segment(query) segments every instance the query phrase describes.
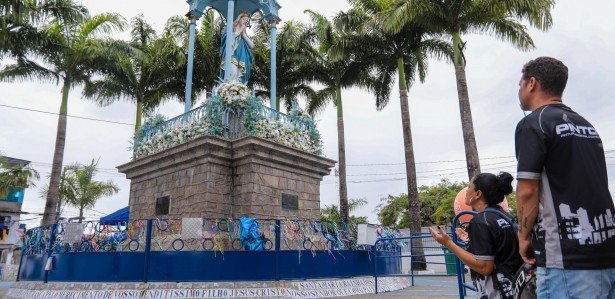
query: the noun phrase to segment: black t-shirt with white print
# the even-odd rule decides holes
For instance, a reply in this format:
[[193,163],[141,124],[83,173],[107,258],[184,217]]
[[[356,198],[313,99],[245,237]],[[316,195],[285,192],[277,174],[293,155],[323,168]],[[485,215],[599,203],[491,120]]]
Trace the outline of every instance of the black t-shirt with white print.
[[564,104],[554,104],[540,107],[520,121],[517,126],[515,136],[516,154],[518,162],[517,179],[540,180],[539,213],[533,233],[533,245],[535,252],[537,266],[542,267],[566,269],[601,269],[615,267],[615,208],[608,187],[608,179],[603,145],[598,133],[590,123]]
[[[483,211],[475,216],[471,221],[468,228],[468,236],[470,241],[469,252],[473,254],[476,259],[481,260],[493,260],[495,268],[492,275],[485,277],[477,273],[476,279],[478,298],[484,299],[491,298],[512,298],[512,283],[516,272],[521,266],[523,262],[518,250],[518,241],[516,233],[510,223],[499,215],[493,212]],[[500,206],[492,206],[491,209],[497,209],[504,213]],[[497,278],[498,282],[496,284],[493,278]],[[499,295],[504,293],[504,297]]]

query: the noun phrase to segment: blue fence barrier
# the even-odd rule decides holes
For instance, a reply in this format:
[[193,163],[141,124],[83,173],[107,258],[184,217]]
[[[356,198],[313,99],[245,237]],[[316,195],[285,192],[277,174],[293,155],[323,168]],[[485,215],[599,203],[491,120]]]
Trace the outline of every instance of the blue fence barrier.
[[[437,264],[449,266],[456,265],[456,262],[446,262],[446,253],[425,253],[426,251],[443,250],[441,246],[423,246],[423,240],[429,240],[432,238],[431,234],[425,233],[418,233],[411,236],[405,237],[383,238],[377,240],[374,245],[373,275],[375,280],[375,292],[378,293],[378,277],[389,276],[398,276],[409,277],[412,286],[415,286],[415,277],[444,277],[449,276],[451,277],[458,276],[459,272],[443,274],[419,274],[415,273],[415,267],[420,266],[424,266]],[[410,258],[408,273],[391,273],[382,275],[379,268],[389,260],[397,259],[401,265],[404,258]],[[445,262],[426,261],[428,257],[438,257],[440,256],[445,257]],[[380,248],[395,249],[388,254],[384,255],[377,251]],[[424,251],[422,254],[414,253],[420,250]]]
[[[330,223],[308,220],[259,220],[251,238],[246,238],[239,221],[231,219],[184,218],[180,219],[156,219],[134,220],[114,225],[101,225],[97,223],[65,223],[28,230],[24,236],[18,280],[51,282],[186,282],[209,281],[266,281],[356,277],[361,276],[374,276],[377,294],[379,277],[396,276],[407,276],[414,287],[416,277],[457,276],[460,299],[466,297],[468,289],[476,291],[474,286],[466,282],[463,262],[445,252],[433,252],[443,250],[442,246],[434,246],[429,233],[423,233],[400,237],[399,230],[379,229],[378,239],[373,246],[356,246],[356,226],[340,223]],[[415,270],[417,265],[445,265],[448,273],[417,274]],[[458,223],[459,217],[474,212],[463,212],[454,219],[452,230],[468,223]],[[465,245],[452,233],[453,240],[460,245]],[[444,257],[444,262],[433,261],[433,257]],[[404,257],[412,260],[406,265],[403,261]],[[53,261],[50,268],[45,269],[49,260]],[[260,242],[260,246],[253,246],[253,242]],[[452,265],[456,268],[452,273],[449,269]]]
[[[252,237],[245,237],[237,220],[219,219],[184,218],[135,220],[115,225],[101,225],[92,222],[82,223],[66,223],[32,229],[25,233],[18,279],[24,281],[90,282],[211,281],[249,281],[335,278],[369,276],[374,273],[371,254],[375,251],[356,247],[356,228],[352,225],[306,220],[259,220]],[[390,259],[380,265],[376,273],[380,275],[400,274],[401,268],[399,259]],[[376,251],[379,257],[392,256],[397,253],[384,247]],[[50,268],[46,270],[47,261],[52,260]],[[252,246],[258,242],[261,246]]]

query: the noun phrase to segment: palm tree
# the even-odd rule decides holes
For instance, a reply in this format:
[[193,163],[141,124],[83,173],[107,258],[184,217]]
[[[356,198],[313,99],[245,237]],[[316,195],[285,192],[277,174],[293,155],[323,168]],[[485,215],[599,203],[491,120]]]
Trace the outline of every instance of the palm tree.
[[340,181],[339,189],[340,197],[340,216],[343,221],[348,221],[349,212],[346,178],[346,162],[342,89],[353,87],[369,87],[372,81],[367,71],[370,67],[363,48],[351,48],[352,52],[344,53],[343,59],[335,58],[331,50],[349,39],[348,33],[341,30],[341,26],[330,21],[321,14],[308,10],[307,12],[312,20],[319,50],[317,59],[309,64],[311,68],[308,73],[313,76],[313,80],[325,86],[309,102],[307,111],[311,114],[316,113],[325,108],[328,103],[332,103],[337,109],[339,175]]
[[173,74],[174,70],[172,64],[168,62],[175,53],[173,48],[164,39],[157,39],[155,30],[140,15],[132,19],[132,38],[129,44],[132,48],[131,51],[123,51],[115,53],[110,58],[109,63],[103,65],[101,71],[104,75],[99,79],[92,82],[86,82],[83,94],[86,98],[93,99],[103,106],[111,104],[118,99],[124,98],[136,102],[135,132],[141,125],[144,111],[152,110],[165,98],[170,97],[169,81],[173,80]]
[[[311,68],[310,64],[317,55],[311,44],[313,35],[304,24],[291,19],[283,24],[278,34],[277,41],[276,69],[277,73],[276,106],[271,108],[280,111],[280,107],[283,102],[287,110],[291,109],[293,102],[300,96],[310,100],[317,94],[310,85],[311,74],[309,72]],[[270,83],[271,75],[270,71],[271,63],[269,24],[264,19],[257,19],[256,23],[254,40],[256,45],[254,51],[254,65],[250,85],[255,88],[256,95],[270,97]]]
[[381,16],[387,30],[391,32],[399,32],[408,22],[417,22],[451,37],[454,53],[453,62],[455,70],[468,173],[470,179],[480,172],[479,158],[476,144],[469,99],[465,69],[466,63],[463,52],[466,44],[462,39],[462,35],[470,33],[486,34],[511,43],[516,47],[522,50],[534,49],[533,41],[522,22],[527,21],[529,25],[541,30],[548,30],[552,24],[552,17],[550,11],[554,4],[554,0],[537,0],[533,1],[515,0],[502,1],[498,0],[444,0],[440,1],[422,0],[399,0],[395,6]]
[[[374,85],[373,89],[376,96],[376,109],[381,110],[389,103],[390,93],[394,82],[395,73],[398,77],[404,146],[407,179],[408,201],[406,209],[408,216],[411,233],[421,233],[421,209],[418,192],[415,160],[409,111],[408,94],[408,89],[416,79],[423,82],[426,78],[429,57],[440,59],[452,56],[452,48],[449,43],[441,39],[439,35],[429,32],[426,28],[415,23],[408,23],[396,33],[388,33],[376,21],[377,16],[391,8],[396,3],[392,0],[351,0],[352,8],[349,12],[339,15],[340,21],[344,23],[348,30],[355,30],[360,33],[357,37],[345,43],[336,51],[343,52],[350,48],[359,47],[374,49],[374,53],[371,57],[378,82]],[[423,255],[422,245],[419,238],[413,248],[417,255]],[[417,264],[418,268],[425,265]]]
[[[337,205],[333,204],[320,209],[321,219],[322,222],[335,222],[337,223],[342,221],[340,215],[340,211]],[[350,213],[354,212],[359,208],[367,205],[368,201],[365,198],[355,199],[350,198],[348,204]],[[368,222],[366,216],[356,216],[350,215],[348,223],[355,223],[355,224]]]
[[74,22],[53,21],[41,28],[40,33],[45,36],[45,42],[32,54],[18,58],[16,63],[8,65],[0,71],[0,81],[10,82],[30,80],[42,82],[62,83],[62,99],[60,107],[52,168],[42,225],[53,224],[56,220],[56,210],[66,136],[66,118],[68,106],[68,97],[71,88],[79,85],[89,80],[93,69],[100,69],[102,64],[107,63],[106,55],[118,49],[118,44],[103,38],[114,31],[123,29],[124,23],[123,18],[116,14],[101,14]]
[[63,193],[61,197],[65,199],[67,204],[74,206],[79,209],[79,223],[83,218],[83,213],[85,209],[93,208],[96,202],[101,198],[111,196],[117,193],[120,189],[111,181],[104,182],[93,180],[98,171],[97,166],[98,162],[94,160],[88,165],[74,164],[67,166],[62,178],[63,185],[61,189]]
[[[194,66],[192,86],[192,98],[195,100],[196,96],[207,90],[212,90],[219,82],[220,67],[221,63],[220,54],[221,40],[223,28],[223,24],[221,18],[216,17],[214,11],[210,11],[201,17],[201,28],[196,31],[194,58]],[[172,80],[168,82],[167,89],[171,92],[171,96],[181,102],[185,101],[186,72],[187,66],[187,53],[189,37],[189,21],[184,17],[176,16],[170,18],[167,22],[161,39],[165,41],[167,46],[172,52],[168,62],[172,64]]]
[[35,185],[34,181],[39,179],[39,175],[36,170],[26,165],[17,164],[15,165],[10,165],[4,157],[0,156],[0,198],[6,198],[10,192],[28,188]]
[[74,22],[82,19],[87,15],[87,11],[84,6],[76,4],[70,0],[12,0],[0,2],[0,58],[6,55],[14,57],[22,57],[36,48],[42,45],[46,40],[45,35],[38,30],[37,26],[53,21],[66,22]]

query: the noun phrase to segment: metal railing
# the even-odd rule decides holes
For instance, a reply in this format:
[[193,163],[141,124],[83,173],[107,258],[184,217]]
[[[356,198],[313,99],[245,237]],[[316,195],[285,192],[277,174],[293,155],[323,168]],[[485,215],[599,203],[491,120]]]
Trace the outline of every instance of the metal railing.
[[[429,242],[422,241],[434,239],[429,233],[421,233],[406,237],[381,238],[376,241],[372,249],[373,261],[373,274],[375,281],[375,293],[378,293],[378,276],[396,276],[409,277],[412,286],[415,286],[415,277],[457,277],[457,283],[459,298],[463,299],[467,294],[467,290],[476,291],[475,285],[466,282],[465,264],[458,257],[451,253],[445,251],[442,253],[416,254],[414,251],[421,248],[424,252],[438,250],[444,250],[443,246],[435,246]],[[410,258],[411,260],[408,273],[390,275],[379,275],[378,260],[394,258]],[[446,266],[446,273],[421,274],[415,273],[415,265],[442,265]],[[476,212],[470,211],[465,211],[460,213],[453,219],[452,224],[451,231],[454,232],[457,227],[463,227],[469,223],[458,223],[461,216],[466,215],[476,215]],[[467,244],[463,242],[453,233],[449,233],[455,243],[460,246],[465,247]],[[432,261],[426,259],[434,257],[444,257],[444,262]],[[382,251],[396,252],[397,254],[380,255]],[[454,273],[451,273],[448,268],[452,266],[456,267]],[[417,240],[421,240],[420,245],[415,244]]]
[[[401,258],[403,264],[403,258],[410,258],[411,260],[408,273],[392,275],[380,275],[383,276],[394,276],[409,277],[413,287],[415,284],[415,277],[453,277],[458,275],[459,269],[457,269],[457,273],[453,274],[445,273],[447,274],[421,274],[415,273],[415,266],[423,265],[426,269],[426,265],[444,265],[449,266],[456,265],[456,262],[446,262],[447,253],[440,253],[419,254],[413,253],[417,250],[429,251],[436,250],[442,250],[441,246],[425,246],[418,240],[432,238],[431,234],[419,233],[406,237],[384,238],[378,239],[375,243],[372,249],[373,261],[373,274],[375,281],[375,292],[378,293],[378,261],[382,259]],[[445,257],[445,262],[428,261],[427,257]],[[382,251],[396,251],[397,254],[382,255],[378,253]]]
[[[307,132],[310,128],[314,126],[313,120],[303,119],[277,111],[259,103],[255,104],[254,103],[245,109],[234,109],[230,107],[212,106],[202,106],[168,120],[152,128],[144,129],[135,136],[133,149],[136,154],[146,142],[156,138],[162,138],[163,133],[175,131],[173,135],[181,134],[188,132],[185,139],[181,140],[176,143],[166,143],[169,147],[183,143],[195,138],[208,135],[217,136],[232,140],[251,135],[244,127],[243,118],[248,109],[253,109],[259,118],[274,121],[278,123],[282,126],[291,127],[300,132]],[[191,130],[191,126],[196,125],[201,125],[201,128]],[[135,154],[136,158],[147,156],[149,154],[143,154],[139,155]],[[162,147],[159,151],[166,149]]]
[[[456,261],[458,284],[459,298],[462,299],[467,295],[467,290],[477,291],[475,285],[466,283],[466,277],[461,270],[465,265],[460,259],[456,257]],[[463,227],[467,226],[470,222],[460,222],[460,217],[466,215],[470,215],[474,216],[478,213],[474,211],[463,211],[458,214],[455,217],[452,221],[452,231],[455,231],[457,227]],[[462,247],[466,247],[467,243],[460,240],[454,232],[452,235],[453,241],[458,245]]]

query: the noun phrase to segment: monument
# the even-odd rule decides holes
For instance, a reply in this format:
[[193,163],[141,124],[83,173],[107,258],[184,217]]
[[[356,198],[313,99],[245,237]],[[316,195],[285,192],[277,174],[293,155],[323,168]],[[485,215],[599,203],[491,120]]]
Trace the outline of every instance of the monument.
[[[214,1],[197,0],[189,1],[191,9],[187,16],[191,19],[190,48],[193,52],[193,26],[207,6],[226,14],[227,24],[221,45],[220,54],[223,62],[220,69],[220,84],[204,106],[189,110],[183,115],[137,134],[135,142],[135,160],[121,166],[117,169],[131,180],[130,199],[130,219],[182,217],[229,218],[237,219],[242,216],[275,219],[285,218],[316,219],[320,218],[320,182],[335,164],[335,161],[322,157],[320,139],[314,121],[296,106],[288,116],[263,105],[263,99],[254,97],[246,85],[250,79],[253,43],[247,32],[251,15],[259,11],[271,26],[272,56],[275,51],[275,28],[279,19],[277,15],[279,5],[272,0]],[[272,58],[272,83],[270,105],[275,108],[275,57]],[[191,78],[192,65],[188,66],[188,78]],[[188,89],[185,97],[190,98],[191,93]]]

